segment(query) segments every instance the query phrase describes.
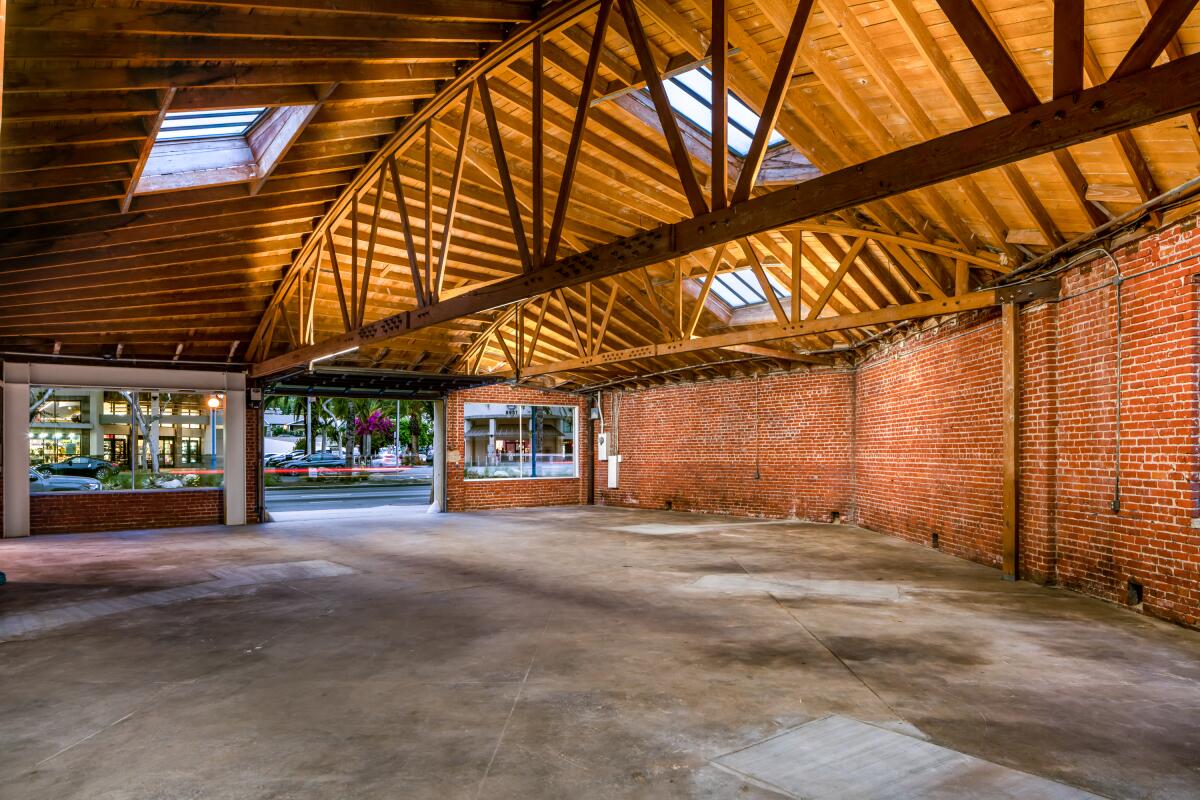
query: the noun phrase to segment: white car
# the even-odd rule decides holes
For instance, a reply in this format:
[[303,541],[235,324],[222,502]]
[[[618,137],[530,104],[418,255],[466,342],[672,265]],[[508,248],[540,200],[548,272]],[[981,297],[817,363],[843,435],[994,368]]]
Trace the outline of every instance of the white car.
[[62,475],[44,475],[31,468],[29,469],[30,489],[31,493],[63,491],[96,491],[101,489],[101,481],[91,478]]
[[371,459],[370,466],[375,467],[395,467],[399,466],[399,460],[394,452],[390,451],[380,451],[376,456]]

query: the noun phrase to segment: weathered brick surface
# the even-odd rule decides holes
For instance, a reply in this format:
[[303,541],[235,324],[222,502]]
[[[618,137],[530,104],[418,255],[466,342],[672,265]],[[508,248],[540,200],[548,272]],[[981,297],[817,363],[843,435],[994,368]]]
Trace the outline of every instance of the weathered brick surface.
[[858,369],[855,467],[859,524],[927,544],[936,532],[941,548],[956,555],[995,565],[999,563],[1000,522],[1001,392],[999,377],[1000,335],[998,320],[991,320],[969,329],[941,331],[930,338],[914,336],[877,355]]
[[756,380],[729,380],[604,394],[603,410],[611,432],[614,398],[617,403],[618,446],[622,457],[618,489],[607,489],[607,465],[596,463],[596,502],[614,505],[828,521],[835,512],[845,519],[853,516],[853,484],[850,458],[853,410],[853,375],[847,371],[764,376]]
[[224,518],[224,491],[220,489],[183,489],[147,491],[102,491],[91,493],[43,493],[30,495],[30,527],[32,534],[70,533],[221,524]]
[[246,412],[246,522],[251,524],[261,521],[261,509],[258,503],[258,492],[259,482],[262,478],[263,457],[262,452],[262,408],[248,404]]
[[[1143,584],[1145,611],[1200,626],[1200,530],[1191,526],[1200,513],[1197,478],[1198,372],[1197,286],[1192,277],[1200,271],[1200,235],[1192,218],[1114,253],[1127,280],[1123,285],[1121,388],[1122,392],[1121,507],[1118,514],[1111,509],[1116,475],[1116,384],[1115,289],[1107,284],[1115,274],[1115,265],[1103,256],[1064,276],[1063,301],[1057,305],[1056,434],[1057,473],[1052,500],[1054,510],[1055,576],[1059,583],[1119,602],[1124,601],[1130,579]],[[1046,503],[1028,483],[1022,491],[1023,502]]]
[[586,486],[583,478],[591,450],[586,434],[587,407],[585,399],[562,393],[499,385],[450,392],[446,402],[446,426],[447,448],[465,454],[463,406],[467,402],[483,402],[512,404],[573,405],[579,409],[577,416],[577,478],[544,478],[525,480],[465,480],[462,461],[447,464],[447,511],[479,510],[499,508],[578,504],[586,501]]

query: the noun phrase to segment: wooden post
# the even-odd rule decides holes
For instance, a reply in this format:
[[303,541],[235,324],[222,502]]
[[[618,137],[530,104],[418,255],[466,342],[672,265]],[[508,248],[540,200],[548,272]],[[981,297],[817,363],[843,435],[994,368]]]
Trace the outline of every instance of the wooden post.
[[1003,450],[1002,505],[1003,528],[1001,545],[1003,578],[1007,580],[1016,580],[1018,576],[1018,561],[1019,419],[1020,356],[1019,345],[1019,305],[1009,302],[1002,305],[1002,363]]

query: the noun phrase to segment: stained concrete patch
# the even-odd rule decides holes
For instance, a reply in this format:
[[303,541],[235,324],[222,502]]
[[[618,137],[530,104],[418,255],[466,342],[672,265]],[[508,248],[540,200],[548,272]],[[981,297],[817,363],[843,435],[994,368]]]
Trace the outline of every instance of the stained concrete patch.
[[223,585],[232,586],[331,577],[352,574],[356,571],[344,565],[324,560],[312,560],[308,561],[219,567],[209,570]]
[[215,580],[205,582],[144,592],[115,598],[91,600],[42,610],[0,615],[0,640],[8,639],[149,607],[155,607],[233,593],[247,586],[353,574],[356,570],[340,564],[323,560],[221,567],[209,569]]
[[659,523],[645,523],[641,524],[617,526],[614,530],[642,535],[655,536],[662,536],[696,534],[712,528],[725,526],[685,525],[675,525]]
[[741,595],[769,594],[781,599],[803,599],[807,597],[831,598],[848,602],[895,602],[903,599],[899,585],[881,582],[842,580],[812,580],[796,579],[782,580],[753,575],[721,574],[711,574],[702,577],[684,587],[686,590],[720,594]]
[[835,715],[816,720],[748,747],[713,759],[714,764],[761,786],[806,800],[878,800],[987,798],[993,800],[1097,800],[1100,796],[850,718]]

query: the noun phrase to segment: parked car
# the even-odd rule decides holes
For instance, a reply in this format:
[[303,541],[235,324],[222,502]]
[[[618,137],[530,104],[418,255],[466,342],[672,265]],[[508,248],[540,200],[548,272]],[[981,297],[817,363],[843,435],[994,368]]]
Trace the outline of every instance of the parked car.
[[76,456],[57,463],[39,465],[36,470],[44,475],[65,475],[82,476],[102,479],[120,470],[118,464],[101,459],[88,456]]
[[280,468],[289,469],[323,468],[345,466],[345,456],[330,452],[321,452],[299,458],[286,461],[278,465]]
[[96,491],[101,489],[101,482],[93,478],[50,474],[42,474],[33,468],[29,469],[30,492],[35,493],[61,491]]
[[264,466],[269,468],[279,466],[288,461],[296,460],[304,457],[307,455],[305,451],[291,451],[293,452],[273,454],[266,456],[264,460]]

